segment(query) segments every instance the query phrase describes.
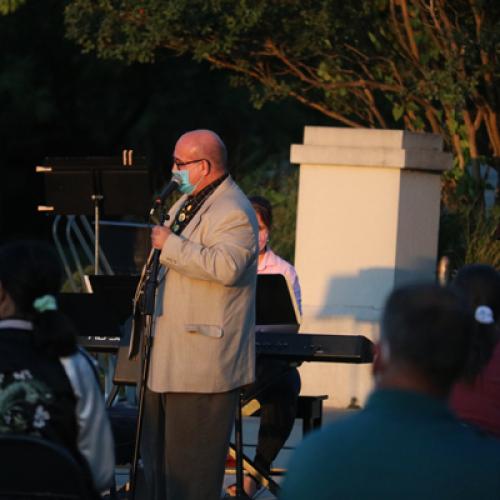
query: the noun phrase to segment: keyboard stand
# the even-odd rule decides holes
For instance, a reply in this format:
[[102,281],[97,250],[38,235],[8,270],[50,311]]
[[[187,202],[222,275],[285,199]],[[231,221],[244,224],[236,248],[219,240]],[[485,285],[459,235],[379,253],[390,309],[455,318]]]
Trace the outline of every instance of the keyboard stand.
[[[241,474],[245,471],[259,484],[260,484],[269,490],[273,495],[278,496],[280,489],[279,485],[272,478],[262,471],[255,465],[253,461],[248,458],[244,453],[241,453],[242,463],[242,467]],[[237,450],[236,445],[230,444],[229,449],[229,455],[237,461]],[[248,498],[246,495],[245,496],[241,496],[238,498]],[[236,470],[236,475],[238,474],[238,470]],[[238,469],[238,466],[235,468]]]
[[[243,449],[242,419],[244,411],[244,394],[242,390],[240,393],[235,419],[235,445],[230,443],[229,450],[229,454],[236,462],[236,494],[235,498],[242,500],[250,499],[243,490],[243,471],[246,470],[248,474],[260,484],[268,489],[277,497],[279,490],[278,484],[274,481],[265,473],[256,466],[248,457],[243,454]],[[252,400],[246,404],[251,406]]]

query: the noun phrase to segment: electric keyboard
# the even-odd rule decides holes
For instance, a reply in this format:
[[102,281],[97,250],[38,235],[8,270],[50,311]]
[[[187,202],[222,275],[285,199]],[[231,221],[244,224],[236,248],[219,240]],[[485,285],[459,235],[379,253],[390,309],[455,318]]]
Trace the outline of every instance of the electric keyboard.
[[303,333],[295,334],[272,332],[260,332],[256,331],[256,351],[258,356],[262,356],[291,361],[304,361],[350,363],[368,363],[372,361],[373,355],[373,346],[371,341],[362,335],[339,335]]
[[[297,362],[308,361],[346,363],[368,363],[372,361],[372,342],[364,336],[358,335],[335,335],[302,333],[296,334],[273,332],[264,332],[256,331],[256,354],[260,356]],[[79,344],[90,351],[101,352],[117,352],[120,345],[120,337],[87,337],[79,337]]]

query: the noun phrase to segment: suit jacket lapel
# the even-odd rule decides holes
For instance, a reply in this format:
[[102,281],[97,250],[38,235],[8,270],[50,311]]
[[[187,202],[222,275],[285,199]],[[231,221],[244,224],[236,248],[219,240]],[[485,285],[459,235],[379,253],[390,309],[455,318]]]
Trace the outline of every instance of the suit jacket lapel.
[[[226,178],[208,198],[203,204],[182,232],[182,236],[188,239],[195,231],[201,221],[201,217],[210,207],[215,200],[227,189],[234,184],[234,182],[231,177]],[[168,213],[169,214],[169,218],[167,226],[170,227],[174,221],[178,211],[187,198],[187,195],[183,195],[171,208]],[[164,279],[168,270],[165,266],[161,265],[158,275],[158,283],[161,283]]]
[[232,179],[229,177],[222,182],[203,204],[182,232],[182,236],[188,239],[194,233],[201,221],[202,216],[210,207],[213,203],[232,183]]
[[[182,195],[177,202],[168,210],[168,219],[164,225],[170,228],[174,221],[177,213],[184,202],[187,198],[187,195]],[[158,274],[158,284],[164,280],[166,273],[168,269],[163,265],[161,265]]]

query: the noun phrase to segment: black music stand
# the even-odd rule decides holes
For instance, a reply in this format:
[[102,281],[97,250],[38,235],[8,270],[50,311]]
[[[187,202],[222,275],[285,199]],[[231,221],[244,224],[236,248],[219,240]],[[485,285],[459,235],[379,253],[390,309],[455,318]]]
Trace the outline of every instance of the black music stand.
[[92,292],[98,296],[103,297],[108,301],[111,310],[115,311],[119,320],[120,324],[124,324],[127,319],[132,315],[133,301],[136,289],[139,279],[139,275],[89,275],[88,277],[91,287]]
[[120,326],[121,316],[120,312],[111,307],[107,297],[89,293],[61,293],[58,297],[58,305],[60,310],[71,319],[76,328],[81,343],[82,338],[90,337],[105,338],[121,337],[121,333]]
[[130,335],[131,321],[133,313],[133,302],[136,290],[139,280],[139,276],[123,275],[90,275],[89,279],[92,290],[94,294],[100,297],[105,297],[112,303],[110,307],[114,310],[120,325],[120,338],[114,375],[113,376],[113,387],[107,399],[107,406],[111,406],[116,396],[121,385],[126,385],[131,378],[138,380],[140,366],[139,359],[133,361],[128,359],[128,347],[130,340]]
[[149,173],[144,158],[136,159],[132,164],[132,158],[124,155],[123,158],[103,157],[82,157],[78,158],[54,157],[46,157],[44,165],[35,167],[37,172],[44,174],[45,194],[45,205],[38,206],[38,210],[63,215],[94,215],[95,245],[95,274],[99,274],[99,226],[101,216],[132,215],[142,215],[147,212],[151,204],[152,191]]
[[100,224],[100,233],[101,249],[105,254],[113,270],[116,275],[140,275],[143,264],[147,259],[151,249],[151,224],[125,221],[102,220]]
[[135,287],[138,281],[139,276],[91,275],[89,279],[94,293],[60,293],[58,299],[60,310],[68,316],[74,324],[80,337],[122,337],[122,326],[132,314],[132,310]]
[[267,332],[278,331],[282,333],[297,333],[300,325],[300,315],[294,292],[285,277],[280,274],[259,274],[257,277],[256,300],[256,331],[262,331]]

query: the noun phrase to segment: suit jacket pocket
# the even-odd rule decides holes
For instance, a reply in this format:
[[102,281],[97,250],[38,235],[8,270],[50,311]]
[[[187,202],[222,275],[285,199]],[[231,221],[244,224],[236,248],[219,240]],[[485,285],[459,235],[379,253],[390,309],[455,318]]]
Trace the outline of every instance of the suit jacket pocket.
[[196,324],[186,324],[185,326],[188,333],[200,334],[207,337],[217,338],[221,338],[223,335],[223,328],[218,325]]

